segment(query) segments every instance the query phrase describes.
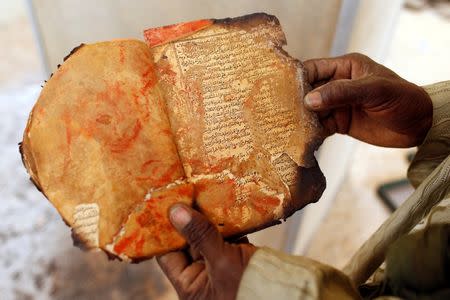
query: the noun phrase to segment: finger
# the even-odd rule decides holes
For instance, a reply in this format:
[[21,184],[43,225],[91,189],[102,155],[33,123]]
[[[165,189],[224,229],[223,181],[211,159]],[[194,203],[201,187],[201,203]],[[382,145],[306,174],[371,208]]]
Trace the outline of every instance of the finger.
[[329,79],[333,77],[336,71],[337,67],[337,63],[336,59],[330,58],[324,58],[320,59],[315,59],[304,61],[304,65],[307,72],[308,82],[313,85],[318,82],[328,81]]
[[329,80],[321,80],[319,81],[318,81],[311,83],[312,88],[315,89],[329,82]]
[[197,251],[209,262],[213,262],[216,257],[222,253],[224,243],[223,239],[215,226],[208,221],[205,216],[184,204],[176,204],[170,208],[170,219],[175,228],[184,236],[193,251]]
[[196,261],[202,259],[202,257],[201,253],[197,250],[196,250],[191,247],[189,247],[188,250],[190,257],[191,255],[192,261]]
[[157,257],[157,261],[159,265],[172,284],[175,286],[177,279],[183,271],[189,265],[189,261],[185,253],[179,251],[171,252],[167,254]]
[[204,271],[201,271],[191,284],[189,288],[190,291],[201,291],[201,292],[197,292],[197,295],[200,293],[199,297],[197,298],[206,299],[205,297],[201,297],[202,294],[206,294],[207,292],[207,288],[204,287],[208,287],[208,280],[209,280],[208,276],[209,276],[208,272]]
[[334,118],[332,116],[322,120],[321,119],[321,123],[324,128],[325,128],[327,137],[328,136],[330,136],[336,133],[337,131],[337,125]]
[[179,283],[181,289],[186,290],[196,279],[205,269],[205,264],[203,261],[199,261],[193,263],[183,270],[179,277],[178,278],[178,285]]
[[314,59],[303,62],[307,71],[308,77],[308,81],[310,84],[317,85],[318,82],[322,84],[332,79],[351,79],[351,75],[352,63],[350,59],[346,57],[338,57],[334,58],[330,58]]
[[318,111],[324,111],[348,105],[355,105],[361,103],[367,95],[368,91],[367,79],[349,80],[341,79],[343,80],[336,80],[328,83],[312,91],[305,96],[304,101],[306,107],[311,110]]
[[340,79],[356,79],[362,75],[370,65],[375,63],[368,57],[358,53],[351,53],[342,56],[331,58],[312,59],[304,62],[304,64],[308,77],[308,82],[314,86],[318,83],[322,83],[325,81]]
[[317,114],[319,118],[319,120],[325,119],[329,117],[332,113],[334,111],[330,110],[323,110],[325,111],[321,111],[317,112]]
[[336,133],[343,134],[349,134],[351,123],[351,112],[349,106],[345,108],[340,108],[332,111],[330,115],[325,118],[319,119],[326,132],[327,137]]

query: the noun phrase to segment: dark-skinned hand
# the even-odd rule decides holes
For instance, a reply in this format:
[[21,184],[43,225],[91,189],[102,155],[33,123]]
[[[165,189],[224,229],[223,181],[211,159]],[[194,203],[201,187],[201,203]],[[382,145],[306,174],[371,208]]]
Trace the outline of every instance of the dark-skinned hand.
[[361,54],[348,54],[341,57],[309,60],[304,63],[308,73],[308,80],[314,89],[305,98],[305,105],[308,109],[318,112],[320,121],[329,135],[336,133],[346,134],[365,142],[375,145],[387,147],[411,147],[421,145],[432,123],[432,104],[429,95],[420,87],[403,79],[392,71]]
[[257,248],[249,243],[235,244],[225,242],[215,226],[210,223],[202,214],[183,204],[177,204],[170,208],[170,219],[172,224],[187,241],[190,247],[189,254],[183,251],[172,252],[158,257],[158,263],[176,290],[180,299],[235,299],[244,270]]

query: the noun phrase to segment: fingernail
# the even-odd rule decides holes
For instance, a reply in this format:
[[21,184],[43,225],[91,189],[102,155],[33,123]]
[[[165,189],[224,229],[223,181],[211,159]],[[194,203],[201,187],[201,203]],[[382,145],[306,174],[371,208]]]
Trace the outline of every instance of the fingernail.
[[174,226],[179,230],[183,229],[191,220],[192,218],[190,212],[182,205],[178,205],[178,204],[171,207],[169,215],[170,215],[170,220],[173,225]]
[[309,93],[306,95],[304,100],[306,105],[311,108],[317,108],[321,106],[322,102],[322,98],[320,92],[316,92],[318,91]]

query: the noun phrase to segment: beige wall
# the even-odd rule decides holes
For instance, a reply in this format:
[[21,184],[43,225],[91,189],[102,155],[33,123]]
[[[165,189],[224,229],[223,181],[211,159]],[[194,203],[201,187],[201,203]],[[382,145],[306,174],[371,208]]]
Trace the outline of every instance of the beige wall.
[[49,71],[54,70],[56,66],[71,49],[81,43],[128,37],[142,38],[142,30],[149,27],[153,27],[202,18],[220,18],[236,16],[257,12],[265,12],[276,15],[280,20],[288,39],[288,51],[293,55],[301,59],[312,57],[327,56],[332,45],[341,0],[333,0],[312,1],[304,0],[284,0],[280,1],[268,0],[196,0],[192,1],[178,0],[167,0],[163,1],[149,0],[145,1],[135,0],[81,0],[77,1],[69,0],[30,0],[42,38],[45,57],[48,63]]

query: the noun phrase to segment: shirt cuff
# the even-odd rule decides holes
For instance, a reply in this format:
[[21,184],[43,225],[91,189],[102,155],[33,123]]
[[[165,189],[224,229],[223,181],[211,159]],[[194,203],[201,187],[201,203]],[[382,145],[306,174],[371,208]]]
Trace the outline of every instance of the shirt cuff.
[[443,161],[445,160],[450,153],[450,81],[446,81],[422,87],[429,95],[432,101],[433,109],[433,118],[432,125],[423,143],[418,147],[418,151],[408,170],[408,177],[412,184],[416,187]]
[[252,257],[245,271],[241,281],[237,297],[238,300],[256,299],[260,300],[271,299],[334,299],[338,300],[343,299],[360,299],[359,295],[346,275],[330,266],[324,265],[308,258],[297,256],[292,256],[267,248],[259,248]]

